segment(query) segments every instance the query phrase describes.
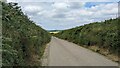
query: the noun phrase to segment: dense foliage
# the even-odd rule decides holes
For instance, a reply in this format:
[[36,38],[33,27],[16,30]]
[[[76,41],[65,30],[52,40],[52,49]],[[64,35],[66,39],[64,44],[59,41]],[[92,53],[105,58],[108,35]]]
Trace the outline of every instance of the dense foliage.
[[2,3],[2,17],[3,15],[2,20],[2,49],[3,49],[2,54],[2,58],[3,58],[2,60],[3,64],[1,65],[6,66],[20,66],[33,65],[33,66],[37,64],[38,60],[37,62],[35,59],[40,60],[43,54],[44,49],[46,44],[49,42],[51,37],[50,36],[47,31],[46,31],[40,27],[36,25],[35,24],[33,21],[29,20],[29,18],[25,15],[24,14],[21,10],[19,6],[17,6],[17,3]]
[[88,24],[78,27],[62,31],[57,34],[54,35],[56,36],[63,39],[67,40],[71,42],[73,42],[82,46],[87,47],[92,46],[96,46],[100,48],[101,49],[105,49],[110,53],[114,54],[118,53],[118,51],[120,48],[119,42],[118,31],[119,30],[118,27],[119,23],[118,25],[118,21],[120,21],[120,19],[116,18],[118,19],[114,19],[106,20],[101,22],[97,22]]

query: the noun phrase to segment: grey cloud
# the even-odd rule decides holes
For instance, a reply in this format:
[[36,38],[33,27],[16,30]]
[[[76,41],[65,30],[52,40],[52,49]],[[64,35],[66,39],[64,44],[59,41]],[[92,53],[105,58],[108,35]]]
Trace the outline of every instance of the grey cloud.
[[65,14],[57,14],[52,17],[54,18],[65,18],[66,17]]
[[84,6],[84,2],[71,2],[68,4],[70,4],[69,8],[75,9],[79,9]]

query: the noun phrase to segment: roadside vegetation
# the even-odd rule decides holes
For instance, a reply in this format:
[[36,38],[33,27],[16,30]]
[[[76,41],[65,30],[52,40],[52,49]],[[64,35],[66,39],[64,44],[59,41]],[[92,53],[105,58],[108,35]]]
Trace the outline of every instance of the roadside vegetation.
[[46,44],[50,42],[51,37],[48,32],[43,29],[39,26],[38,26],[25,15],[22,11],[18,5],[17,7],[17,3],[2,3],[2,65],[5,66],[12,66],[10,67],[15,66],[40,66],[40,61],[44,51],[45,47]]
[[119,28],[119,24],[118,24],[120,20],[119,18],[115,18],[117,19],[111,19],[100,22],[96,22],[88,24],[82,25],[84,26],[76,27],[71,29],[60,31],[59,33],[55,34],[53,34],[53,35],[62,39],[64,39],[77,44],[84,47],[88,48],[96,52],[98,52],[106,56],[114,61],[118,62],[118,55],[120,55],[120,54],[118,54],[120,51],[119,39],[120,39],[118,35],[119,30],[118,26]]

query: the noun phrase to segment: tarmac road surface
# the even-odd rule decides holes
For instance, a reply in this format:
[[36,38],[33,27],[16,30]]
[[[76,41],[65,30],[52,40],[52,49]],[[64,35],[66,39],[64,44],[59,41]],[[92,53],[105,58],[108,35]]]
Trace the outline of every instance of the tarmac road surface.
[[46,62],[47,66],[118,66],[118,65],[117,63],[112,61],[108,59],[104,56],[94,52],[88,49],[82,47],[70,42],[60,39],[56,38],[57,37],[52,37],[52,38],[51,42],[47,45],[46,51],[48,51],[44,53],[47,53],[46,61],[42,63],[45,64]]

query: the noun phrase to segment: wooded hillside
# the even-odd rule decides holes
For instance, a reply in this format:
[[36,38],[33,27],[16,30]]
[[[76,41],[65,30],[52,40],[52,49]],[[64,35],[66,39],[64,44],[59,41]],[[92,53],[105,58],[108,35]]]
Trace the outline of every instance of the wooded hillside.
[[87,47],[87,48],[95,46],[93,47],[97,47],[95,51],[102,53],[104,52],[105,53],[107,54],[105,55],[112,54],[118,55],[119,52],[117,51],[120,51],[119,38],[120,40],[119,36],[118,31],[119,33],[119,25],[120,19],[116,18],[118,19],[113,19],[107,20],[100,22],[96,22],[88,24],[78,27],[66,30],[64,30],[60,32],[57,34],[55,34],[55,36],[69,41],[72,42],[73,42],[81,46]]
[[3,49],[2,54],[2,63],[3,61],[2,65],[5,66],[28,66],[28,65],[32,66],[36,65],[40,65],[39,61],[41,58],[43,54],[45,47],[46,44],[50,41],[51,37],[48,33],[48,32],[43,29],[39,26],[38,26],[25,15],[22,11],[18,5],[17,7],[17,3],[2,3],[2,51]]

